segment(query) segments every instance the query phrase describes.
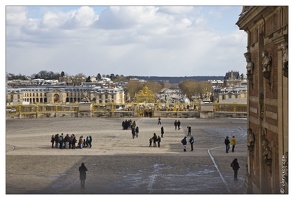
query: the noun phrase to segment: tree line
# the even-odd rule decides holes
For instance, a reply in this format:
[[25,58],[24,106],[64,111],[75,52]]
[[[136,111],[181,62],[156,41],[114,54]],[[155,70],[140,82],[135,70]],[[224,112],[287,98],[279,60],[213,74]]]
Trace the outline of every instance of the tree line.
[[[98,73],[95,78],[99,81],[104,78],[108,78],[114,82],[128,82],[124,89],[125,91],[130,97],[132,99],[134,98],[136,93],[143,89],[144,86],[147,86],[154,94],[159,93],[162,89],[166,88],[171,89],[180,89],[185,96],[191,100],[194,95],[199,94],[200,98],[206,93],[212,91],[211,83],[207,81],[197,81],[193,79],[186,79],[177,84],[172,84],[168,82],[156,82],[152,80],[149,80],[143,83],[136,81],[130,81],[130,77],[124,77],[126,76],[116,74],[116,75],[112,74],[106,75]],[[59,77],[70,76],[63,71],[60,73],[56,73],[51,71],[41,70],[40,72],[32,74],[31,78],[37,79],[52,80],[59,80]],[[8,80],[16,80],[14,79],[23,80],[27,80],[28,77],[20,74],[16,75],[10,73],[6,75]],[[91,76],[86,77],[83,73],[79,73],[71,77],[78,79],[84,78],[86,82],[91,82]]]

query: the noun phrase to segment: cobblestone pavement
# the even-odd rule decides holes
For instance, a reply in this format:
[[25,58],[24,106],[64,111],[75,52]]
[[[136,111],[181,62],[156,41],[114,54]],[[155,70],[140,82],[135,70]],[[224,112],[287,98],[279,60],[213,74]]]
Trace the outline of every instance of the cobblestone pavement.
[[[244,186],[247,160],[246,141],[246,119],[202,119],[178,118],[181,122],[181,130],[175,130],[173,123],[176,118],[162,118],[162,124],[158,126],[156,118],[132,118],[140,128],[139,136],[133,139],[130,130],[122,130],[121,122],[127,118],[106,119],[102,118],[47,118],[45,119],[18,119],[6,120],[6,194],[241,194],[245,192]],[[73,149],[63,149],[51,148],[50,137],[57,133],[81,135],[85,137],[89,135],[93,137],[93,148]],[[187,125],[192,126],[192,134],[195,138],[194,151],[190,151],[190,144],[187,145],[187,151],[183,152],[183,147],[180,141],[187,133]],[[166,130],[160,147],[149,147],[149,139],[154,133],[160,134],[161,125]],[[226,135],[230,137],[235,135],[237,143],[235,152],[225,153],[224,139]],[[85,189],[80,189],[80,182],[78,169],[83,161],[88,169]],[[233,180],[233,171],[230,164],[234,158],[238,158],[240,169],[238,173],[238,180]]]

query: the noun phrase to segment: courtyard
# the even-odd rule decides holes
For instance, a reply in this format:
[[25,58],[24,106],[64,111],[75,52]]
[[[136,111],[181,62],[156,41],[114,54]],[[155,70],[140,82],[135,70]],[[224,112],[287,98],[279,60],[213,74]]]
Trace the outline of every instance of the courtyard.
[[[241,194],[245,193],[245,179],[247,159],[247,127],[245,118],[196,119],[192,118],[161,118],[161,125],[157,124],[157,118],[131,118],[139,128],[139,136],[133,139],[130,129],[122,131],[122,121],[130,119],[124,118],[41,118],[39,119],[16,119],[6,120],[6,194]],[[85,137],[91,135],[93,139],[92,148],[74,149],[67,149],[51,148],[50,138],[57,133],[74,134],[78,137],[82,135]],[[183,146],[180,141],[187,133],[187,125],[192,126],[192,134],[195,140],[194,151],[190,151],[190,143],[187,144],[187,151],[183,152]],[[158,136],[162,125],[165,131],[160,147],[149,147],[149,139],[155,132]],[[88,170],[85,189],[80,189],[79,173],[78,169],[83,161]],[[235,152],[225,153],[224,140],[226,136],[232,137],[236,137],[236,145]],[[233,171],[230,165],[234,158],[237,158],[240,166],[238,173],[238,180],[234,180]],[[181,130],[175,130],[174,120],[181,120]]]

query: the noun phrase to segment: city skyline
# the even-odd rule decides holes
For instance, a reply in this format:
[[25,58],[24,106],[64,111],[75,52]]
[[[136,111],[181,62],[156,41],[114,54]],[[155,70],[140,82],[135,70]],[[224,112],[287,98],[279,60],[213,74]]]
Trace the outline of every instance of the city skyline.
[[142,76],[217,76],[222,75],[227,71],[234,70],[246,74],[246,61],[243,54],[246,50],[246,33],[239,30],[235,24],[242,10],[242,6],[143,6],[21,6],[6,6],[6,73],[29,75],[44,70],[58,72],[63,71],[71,76],[80,73],[90,76],[99,74],[117,74],[127,76],[137,75]]

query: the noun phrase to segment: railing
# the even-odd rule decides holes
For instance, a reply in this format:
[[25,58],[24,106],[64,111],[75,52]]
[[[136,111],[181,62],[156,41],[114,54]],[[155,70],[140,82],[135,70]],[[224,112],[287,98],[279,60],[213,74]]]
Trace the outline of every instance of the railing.
[[[91,113],[100,112],[127,112],[134,111],[136,105],[138,113],[145,110],[160,112],[179,112],[183,111],[187,112],[191,111],[192,112],[199,112],[201,105],[198,103],[189,104],[181,103],[168,104],[162,103],[157,103],[152,107],[142,107],[142,105],[134,103],[120,104],[109,103],[107,104],[102,104],[92,103],[92,108]],[[35,114],[65,112],[71,113],[75,113],[79,112],[79,104],[37,104],[23,105],[20,104],[16,105],[6,105],[6,115],[17,114]],[[222,112],[247,113],[247,104],[239,104],[235,103],[231,104],[213,103],[213,112]]]
[[229,104],[215,103],[214,102],[213,107],[214,112],[235,112],[246,113],[247,111],[247,104],[236,104],[238,103]]

